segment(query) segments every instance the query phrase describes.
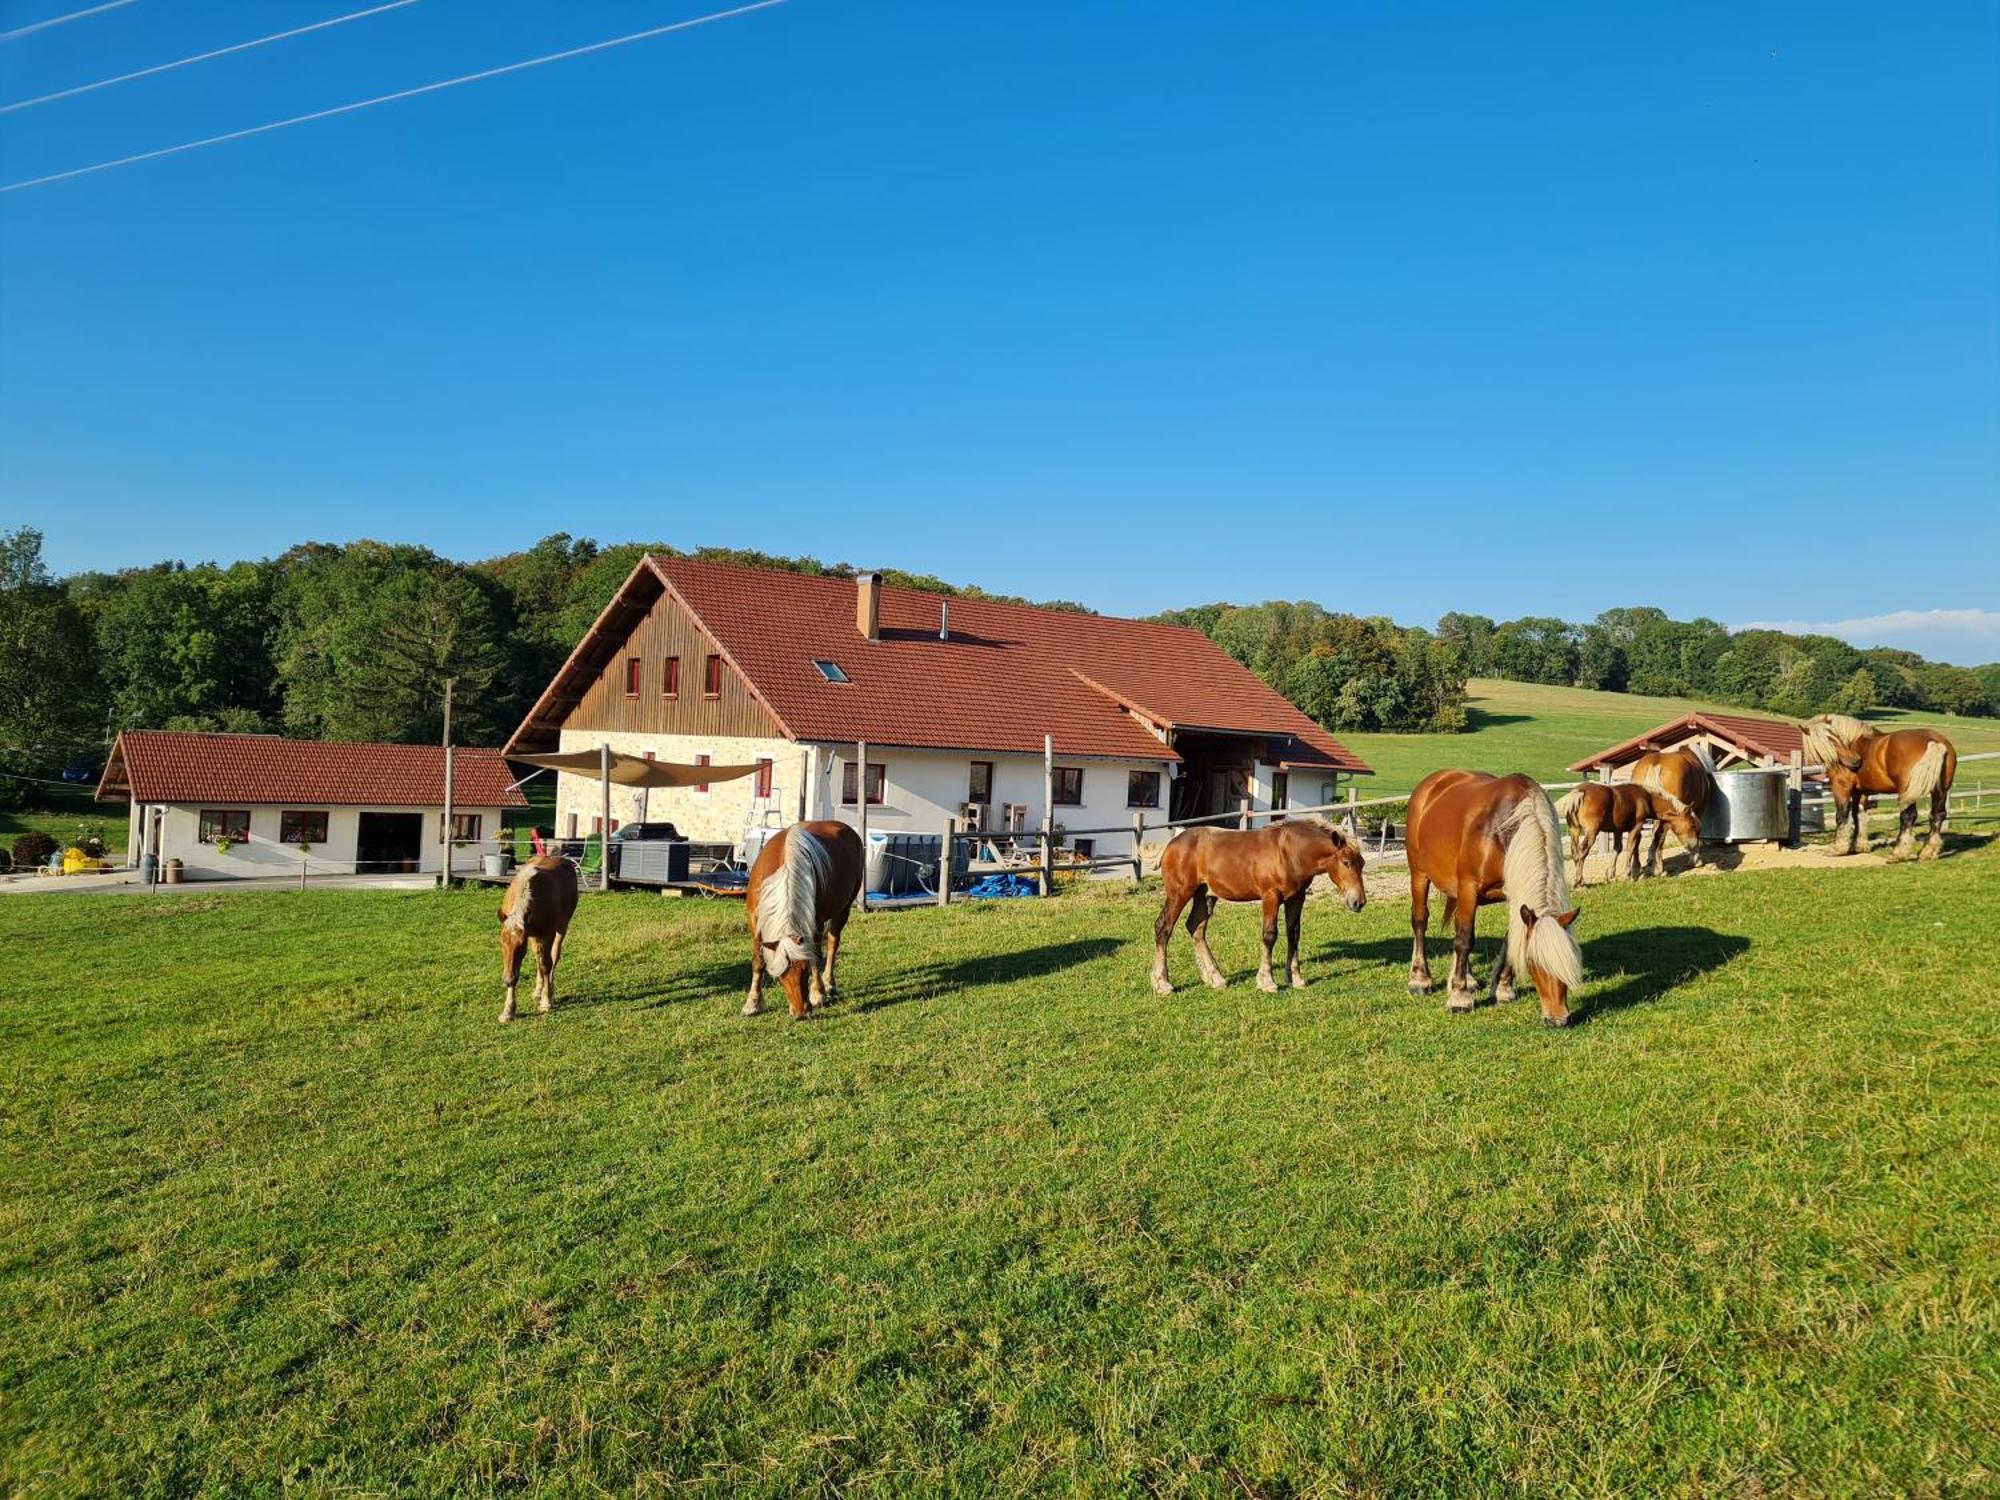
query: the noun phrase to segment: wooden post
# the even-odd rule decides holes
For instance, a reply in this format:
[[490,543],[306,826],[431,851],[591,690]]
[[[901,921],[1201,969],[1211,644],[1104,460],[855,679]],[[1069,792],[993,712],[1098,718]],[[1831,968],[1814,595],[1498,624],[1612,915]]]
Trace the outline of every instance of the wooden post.
[[1803,843],[1804,823],[1803,794],[1803,751],[1795,750],[1790,753],[1787,781],[1788,791],[1788,803],[1796,804],[1796,820],[1788,830],[1792,846],[1797,847]]
[[1358,812],[1358,785],[1351,783],[1348,790],[1348,807],[1346,815],[1347,828],[1358,840],[1361,835],[1361,827]]
[[[443,780],[443,822],[442,833],[444,853],[440,886],[448,890],[452,879],[452,835],[454,779],[454,765],[451,730],[451,724],[455,679],[447,678],[445,684],[442,740],[444,757]],[[302,886],[305,878],[302,864]]]
[[1239,813],[1238,826],[1240,830],[1247,831],[1251,826],[1251,811],[1252,803],[1250,798],[1246,796],[1239,799]]
[[937,895],[937,904],[941,907],[948,906],[954,865],[956,819],[947,815],[943,820],[940,865]]
[[857,828],[863,852],[863,874],[858,895],[858,908],[865,913],[868,909],[867,862],[869,852],[867,815],[868,795],[867,743],[863,739],[856,744]]
[[1142,847],[1145,824],[1143,814],[1136,812],[1132,816],[1133,832],[1132,865],[1132,878],[1136,886],[1143,881],[1143,866]]
[[1040,877],[1043,897],[1053,896],[1053,786],[1053,736],[1045,733],[1044,756],[1044,816],[1042,821]]
[[812,778],[811,771],[814,754],[812,748],[808,747],[802,751],[802,761],[798,821],[806,821],[810,816],[810,791]]
[[600,843],[600,891],[609,891],[609,848],[611,796],[610,789],[611,749],[607,741],[600,744],[600,790],[601,798],[599,839]]

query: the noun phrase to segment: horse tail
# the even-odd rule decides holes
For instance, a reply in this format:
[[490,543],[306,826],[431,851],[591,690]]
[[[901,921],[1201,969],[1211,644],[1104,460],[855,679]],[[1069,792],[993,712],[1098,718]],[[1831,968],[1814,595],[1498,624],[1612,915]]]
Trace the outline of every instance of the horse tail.
[[[1570,895],[1554,808],[1546,793],[1537,787],[1522,799],[1499,830],[1503,841],[1503,889],[1508,908],[1508,958],[1516,974],[1527,976],[1536,968],[1574,989],[1583,982],[1582,954],[1569,929],[1554,918],[1570,909]],[[1523,914],[1524,906],[1537,917],[1531,928]]]
[[819,891],[831,881],[832,859],[824,843],[798,824],[786,832],[784,858],[759,889],[757,912],[758,935],[763,948],[765,968],[772,977],[781,977],[794,962],[812,963],[818,924]]
[[1579,824],[1577,811],[1583,799],[1583,788],[1579,785],[1567,792],[1555,805],[1555,811],[1569,828],[1576,829]]
[[1906,807],[1919,803],[1933,794],[1943,781],[1948,746],[1943,741],[1934,739],[1926,747],[1922,755],[1907,773],[1898,797],[1899,807]]

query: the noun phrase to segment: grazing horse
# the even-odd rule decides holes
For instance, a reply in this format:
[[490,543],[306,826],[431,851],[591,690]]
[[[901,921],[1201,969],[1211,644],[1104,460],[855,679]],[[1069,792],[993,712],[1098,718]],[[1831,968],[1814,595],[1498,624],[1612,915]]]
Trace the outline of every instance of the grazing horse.
[[1338,886],[1351,912],[1361,912],[1366,902],[1360,841],[1326,823],[1310,817],[1288,820],[1249,832],[1203,826],[1182,830],[1166,847],[1159,865],[1165,888],[1165,901],[1155,925],[1156,953],[1151,982],[1157,994],[1172,994],[1166,952],[1176,918],[1188,907],[1186,922],[1203,980],[1216,989],[1227,983],[1206,942],[1207,923],[1218,900],[1236,902],[1261,901],[1263,918],[1263,955],[1256,983],[1266,993],[1279,990],[1271,972],[1279,906],[1286,916],[1289,981],[1294,988],[1305,988],[1298,955],[1304,899],[1314,877],[1324,873]]
[[1627,834],[1632,840],[1626,879],[1639,878],[1644,824],[1654,817],[1652,793],[1630,782],[1587,782],[1572,789],[1555,806],[1570,832],[1571,883],[1581,887],[1585,862],[1600,833],[1610,832],[1613,840],[1613,876],[1617,875]]
[[1837,816],[1833,844],[1835,854],[1851,854],[1868,848],[1863,819],[1864,800],[1868,795],[1894,794],[1900,807],[1899,830],[1891,858],[1908,859],[1913,845],[1920,801],[1930,799],[1930,831],[1920,857],[1934,860],[1941,854],[1948,812],[1948,795],[1955,776],[1957,756],[1951,741],[1933,730],[1916,728],[1883,733],[1849,716],[1828,713],[1803,723],[1806,758],[1825,766]]
[[516,991],[524,949],[532,948],[536,961],[535,997],[539,1013],[547,1013],[553,1005],[556,970],[578,898],[577,872],[570,860],[542,854],[522,863],[503,895],[499,909],[504,996],[499,1022],[510,1022],[516,1015]]
[[1714,762],[1706,745],[1698,744],[1674,750],[1648,752],[1637,759],[1629,769],[1629,781],[1647,790],[1653,797],[1653,816],[1658,820],[1648,861],[1649,870],[1656,875],[1662,874],[1662,844],[1665,833],[1670,827],[1689,854],[1692,866],[1700,866],[1700,816],[1714,793]]
[[1446,1008],[1467,1013],[1479,1002],[1471,961],[1477,905],[1505,901],[1508,908],[1508,938],[1495,970],[1492,999],[1503,1003],[1514,998],[1513,977],[1524,970],[1538,988],[1544,1024],[1561,1027],[1571,1023],[1566,997],[1582,980],[1582,956],[1570,929],[1576,917],[1564,872],[1562,839],[1548,794],[1525,775],[1497,777],[1470,770],[1442,770],[1420,781],[1408,803],[1406,839],[1410,873],[1413,946],[1409,988],[1413,994],[1426,995],[1433,988],[1425,946],[1431,885],[1444,892],[1446,920],[1454,926],[1454,959]]
[[[747,1016],[761,1012],[766,973],[781,982],[793,1019],[804,1019],[836,997],[835,967],[842,932],[859,894],[864,876],[864,854],[860,838],[852,828],[835,820],[795,823],[765,843],[750,871],[746,906],[754,953],[750,989],[742,1013]],[[820,958],[822,934],[825,940],[823,965]]]

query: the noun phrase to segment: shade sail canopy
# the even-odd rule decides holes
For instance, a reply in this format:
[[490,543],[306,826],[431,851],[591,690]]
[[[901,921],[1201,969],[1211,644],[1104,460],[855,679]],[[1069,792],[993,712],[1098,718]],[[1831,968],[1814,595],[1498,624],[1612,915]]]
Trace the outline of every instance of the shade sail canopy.
[[[756,763],[737,765],[694,765],[660,761],[615,751],[609,755],[609,780],[624,787],[664,789],[687,787],[730,781],[754,774],[759,768]],[[604,770],[603,751],[590,750],[555,754],[517,755],[509,759],[547,769],[600,778]]]

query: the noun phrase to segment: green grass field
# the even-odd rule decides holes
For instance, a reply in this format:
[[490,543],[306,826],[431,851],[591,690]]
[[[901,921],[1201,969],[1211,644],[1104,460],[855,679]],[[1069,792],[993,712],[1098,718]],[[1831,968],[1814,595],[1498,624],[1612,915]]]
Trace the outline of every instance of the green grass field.
[[85,827],[100,827],[108,849],[122,854],[127,842],[128,808],[124,803],[98,803],[93,799],[91,787],[69,788],[39,787],[32,808],[0,811],[0,846],[10,850],[17,835],[33,830],[44,832],[65,846]]
[[[1758,713],[1683,700],[1474,678],[1467,686],[1472,728],[1465,734],[1419,735],[1341,732],[1339,738],[1371,765],[1376,775],[1361,781],[1362,797],[1402,795],[1432,770],[1450,765],[1497,772],[1523,771],[1544,782],[1569,779],[1568,764],[1694,709],[1713,708],[1726,713]],[[2000,749],[2000,720],[1882,711],[1870,717],[1880,724],[1924,723],[1951,737],[1962,754]],[[2000,768],[1988,768],[1990,779],[2000,787]]]
[[1232,988],[1155,997],[1146,983],[1152,892],[867,915],[851,926],[842,1006],[813,1024],[736,1016],[744,975],[740,909],[635,894],[585,898],[557,1013],[499,1028],[492,892],[24,896],[1,899],[0,1489],[39,1496],[127,1493],[944,1494],[1994,1494],[2000,1479],[2000,1001],[1984,959],[2000,905],[2000,846],[1961,837],[1941,865],[1683,878],[1585,893],[1586,1025],[1545,1031],[1530,1000],[1460,1018],[1405,995],[1406,907],[1308,909],[1309,992],[1267,996],[1251,987],[1255,914],[1229,907],[1215,924]]

